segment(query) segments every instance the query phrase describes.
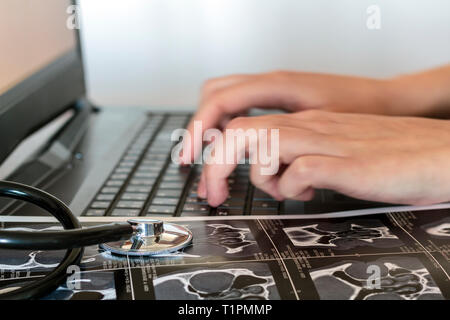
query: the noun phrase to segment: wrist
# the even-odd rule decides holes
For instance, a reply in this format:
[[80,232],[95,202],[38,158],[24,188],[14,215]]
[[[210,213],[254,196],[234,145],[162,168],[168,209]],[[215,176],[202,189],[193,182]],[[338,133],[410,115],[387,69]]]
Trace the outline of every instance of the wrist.
[[377,89],[377,101],[379,112],[385,115],[396,116],[421,116],[425,112],[418,102],[414,99],[412,97],[410,93],[414,90],[413,86],[414,82],[410,78],[410,76],[400,76],[392,78],[378,81],[376,85]]
[[448,89],[450,85],[448,73],[445,67],[438,69],[432,70],[421,73],[400,76],[384,81],[383,86],[384,95],[386,98],[385,104],[387,109],[386,112],[391,115],[416,116],[446,117],[450,116],[450,94]]

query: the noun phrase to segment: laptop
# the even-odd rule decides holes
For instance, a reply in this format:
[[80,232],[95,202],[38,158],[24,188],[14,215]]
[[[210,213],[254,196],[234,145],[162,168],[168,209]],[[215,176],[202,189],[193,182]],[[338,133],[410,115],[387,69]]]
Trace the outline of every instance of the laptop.
[[[240,165],[229,178],[230,196],[220,207],[212,208],[203,199],[199,199],[196,192],[201,166],[197,165],[181,167],[171,161],[171,150],[175,143],[170,140],[172,131],[186,126],[192,114],[180,112],[160,113],[157,106],[147,108],[111,108],[93,105],[86,96],[85,76],[79,35],[77,28],[68,28],[68,16],[67,9],[72,3],[66,0],[50,0],[40,3],[24,0],[11,0],[0,3],[0,33],[2,41],[0,83],[0,172],[8,171],[1,179],[19,182],[43,189],[64,201],[77,216],[100,217],[160,217],[253,216],[271,216],[295,214],[312,214],[381,207],[387,204],[356,200],[328,190],[320,190],[312,201],[277,201],[264,192],[253,187],[249,180],[248,165]],[[12,200],[0,199],[0,215],[21,216],[35,216],[48,215],[38,208]],[[48,134],[44,140],[37,143],[34,137]],[[21,156],[19,150],[27,155]]]

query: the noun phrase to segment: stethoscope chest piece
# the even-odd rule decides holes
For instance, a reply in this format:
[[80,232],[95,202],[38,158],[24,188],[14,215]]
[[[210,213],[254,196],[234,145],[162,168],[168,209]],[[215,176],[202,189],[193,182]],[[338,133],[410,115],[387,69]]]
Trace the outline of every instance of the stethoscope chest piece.
[[169,223],[158,220],[133,219],[128,221],[134,228],[135,232],[130,239],[100,244],[99,246],[103,249],[117,255],[132,256],[152,256],[166,254],[178,251],[191,244],[193,236],[190,230],[183,226]]

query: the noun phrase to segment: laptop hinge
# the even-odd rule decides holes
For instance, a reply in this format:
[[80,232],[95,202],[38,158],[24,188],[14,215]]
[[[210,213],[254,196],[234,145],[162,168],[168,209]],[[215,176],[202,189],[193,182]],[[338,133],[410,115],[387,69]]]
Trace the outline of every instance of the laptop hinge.
[[57,169],[59,168],[70,160],[76,147],[84,135],[89,125],[89,118],[92,112],[92,106],[84,100],[81,101],[76,104],[76,113],[69,123],[67,123],[53,139],[48,149],[39,156],[37,160],[53,169]]

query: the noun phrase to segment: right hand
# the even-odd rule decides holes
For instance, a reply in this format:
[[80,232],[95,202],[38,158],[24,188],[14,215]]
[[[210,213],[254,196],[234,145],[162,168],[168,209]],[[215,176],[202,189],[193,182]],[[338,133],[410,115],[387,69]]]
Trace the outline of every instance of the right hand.
[[[397,117],[329,112],[311,110],[297,113],[234,118],[225,128],[243,131],[267,129],[271,137],[273,128],[279,131],[279,139],[266,141],[251,148],[250,142],[238,145],[230,142],[234,137],[225,134],[221,143],[216,144],[214,157],[205,162],[197,191],[200,198],[206,198],[211,206],[217,207],[227,199],[229,190],[228,178],[237,166],[236,160],[229,162],[225,159],[235,159],[235,155],[253,154],[253,160],[250,164],[249,177],[252,184],[277,200],[291,199],[303,201],[312,200],[315,189],[329,189],[351,197],[364,200],[399,204],[426,205],[450,201],[450,166],[448,162],[450,155],[450,121],[411,117]],[[260,147],[266,144],[270,161],[261,161]],[[259,137],[252,141],[258,142]]]

